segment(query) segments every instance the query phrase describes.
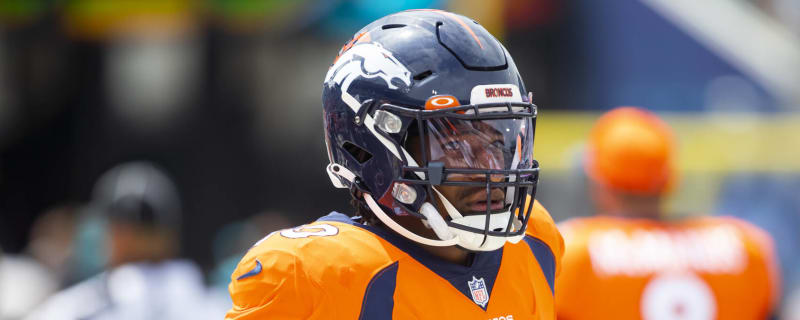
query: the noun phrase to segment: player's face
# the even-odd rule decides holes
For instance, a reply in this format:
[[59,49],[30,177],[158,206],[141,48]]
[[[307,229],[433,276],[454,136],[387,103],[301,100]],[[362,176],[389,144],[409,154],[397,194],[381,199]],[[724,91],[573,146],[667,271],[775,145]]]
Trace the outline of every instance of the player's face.
[[[426,138],[427,159],[432,162],[442,162],[447,169],[480,169],[501,170],[510,168],[516,151],[520,129],[524,129],[523,120],[506,119],[500,120],[463,120],[440,118],[427,121]],[[441,185],[436,187],[463,215],[486,214],[487,208],[492,212],[500,212],[507,208],[504,188],[493,188],[488,191],[486,187]],[[487,178],[498,183],[506,178],[499,174],[488,176],[484,174],[469,174],[453,173],[446,177],[446,181],[461,181],[486,182]],[[418,162],[422,159],[422,147],[418,137],[409,139],[408,147]],[[440,201],[436,201],[439,205],[439,212],[445,212]]]

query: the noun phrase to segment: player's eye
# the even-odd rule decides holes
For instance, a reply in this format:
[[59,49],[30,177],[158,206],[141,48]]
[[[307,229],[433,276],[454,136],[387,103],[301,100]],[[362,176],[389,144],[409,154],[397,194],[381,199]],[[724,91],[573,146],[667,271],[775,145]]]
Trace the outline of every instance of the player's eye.
[[442,148],[446,151],[457,151],[461,149],[461,144],[459,141],[453,140],[452,141],[448,141],[442,144]]

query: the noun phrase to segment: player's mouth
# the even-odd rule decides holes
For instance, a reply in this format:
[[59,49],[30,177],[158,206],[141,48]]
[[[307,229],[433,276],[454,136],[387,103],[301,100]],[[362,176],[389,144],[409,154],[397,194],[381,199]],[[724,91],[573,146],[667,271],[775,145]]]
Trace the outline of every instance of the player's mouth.
[[493,189],[487,202],[487,198],[485,190],[476,193],[466,198],[466,214],[470,215],[473,214],[485,214],[488,206],[489,212],[501,212],[506,206],[504,192],[499,189]]
[[[469,207],[470,211],[475,212],[485,212],[487,208],[487,202],[485,201],[478,201],[478,202],[471,203]],[[501,210],[503,209],[505,205],[504,201],[494,200],[490,202],[490,211],[496,211]]]

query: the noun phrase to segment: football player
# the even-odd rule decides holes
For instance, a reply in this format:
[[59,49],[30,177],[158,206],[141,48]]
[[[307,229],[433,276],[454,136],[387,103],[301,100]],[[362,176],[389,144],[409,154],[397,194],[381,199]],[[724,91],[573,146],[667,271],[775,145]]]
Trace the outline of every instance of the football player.
[[325,77],[322,94],[325,135],[330,162],[327,171],[334,186],[349,189],[356,208],[353,216],[333,212],[310,224],[271,233],[249,250],[233,273],[229,288],[234,305],[227,315],[229,319],[554,319],[553,288],[564,243],[547,211],[534,200],[539,165],[531,158],[537,111],[507,50],[476,21],[453,13],[436,10],[412,10],[389,15],[364,27],[341,49]]
[[675,181],[674,137],[668,125],[647,110],[631,107],[620,107],[602,116],[590,131],[584,165],[590,181],[590,189],[598,215],[594,217],[573,219],[559,225],[566,243],[562,272],[557,282],[556,298],[559,319],[766,319],[771,313],[777,297],[778,275],[770,237],[755,226],[734,218],[705,216],[670,220],[662,208],[662,202]]
[[24,319],[32,320],[174,319],[211,319],[214,315],[207,312],[208,301],[200,268],[193,261],[177,258],[181,208],[177,188],[167,174],[154,164],[142,161],[121,163],[102,175],[95,184],[89,210],[98,224],[105,225],[103,234],[107,240],[105,271],[71,286],[50,297]]

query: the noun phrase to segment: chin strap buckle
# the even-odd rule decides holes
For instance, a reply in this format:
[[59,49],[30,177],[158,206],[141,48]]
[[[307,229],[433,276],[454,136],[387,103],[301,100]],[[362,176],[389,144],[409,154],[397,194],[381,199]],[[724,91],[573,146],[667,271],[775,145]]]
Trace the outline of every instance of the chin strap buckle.
[[[355,184],[355,180],[356,178],[355,174],[346,168],[338,164],[334,163],[330,163],[326,168],[326,170],[333,185],[337,188],[350,188],[350,186]],[[344,182],[344,181],[350,182],[348,184]]]

